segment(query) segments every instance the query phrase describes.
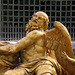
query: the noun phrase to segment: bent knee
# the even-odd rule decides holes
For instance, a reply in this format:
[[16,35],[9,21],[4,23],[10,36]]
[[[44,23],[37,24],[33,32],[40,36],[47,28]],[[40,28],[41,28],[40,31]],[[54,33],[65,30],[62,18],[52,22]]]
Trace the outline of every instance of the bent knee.
[[16,73],[15,73],[11,70],[8,71],[3,74],[6,75],[16,75]]

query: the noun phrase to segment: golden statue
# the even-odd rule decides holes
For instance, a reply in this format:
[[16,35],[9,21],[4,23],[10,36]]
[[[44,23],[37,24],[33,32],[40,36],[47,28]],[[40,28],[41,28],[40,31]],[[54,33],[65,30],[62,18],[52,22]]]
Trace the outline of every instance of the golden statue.
[[[46,55],[46,51],[49,49],[45,47],[46,43],[45,45],[46,41],[46,39],[42,39],[46,36],[44,35],[42,36],[41,32],[42,33],[44,32],[43,30],[47,29],[49,21],[47,14],[46,14],[43,12],[40,11],[36,13],[32,16],[31,20],[29,20],[28,25],[27,23],[25,31],[27,31],[27,33],[26,37],[22,39],[16,44],[15,44],[14,48],[15,46],[16,52],[18,49],[18,52],[20,47],[21,49],[19,50],[23,50],[21,52],[21,57],[22,63],[25,63],[18,66],[18,67],[13,70],[10,70],[5,73],[5,75],[11,75],[9,74],[15,75],[13,74],[20,75],[18,74],[23,75],[26,73],[28,75],[32,74],[31,75],[35,73],[35,74],[39,75],[44,73],[45,75],[49,73],[48,72],[52,74],[56,74],[55,68],[52,68],[52,64],[49,59],[48,61],[49,56],[48,58],[39,58],[41,57],[45,57]],[[26,42],[27,46],[25,45],[26,46],[22,46],[24,41],[25,41],[26,38]],[[36,31],[37,30],[41,30],[42,31]],[[47,68],[47,70],[43,70],[46,68]],[[34,32],[30,33],[28,32],[31,32],[32,31]],[[37,32],[40,32],[40,35],[39,33]],[[25,50],[22,49],[26,48],[25,49]],[[51,59],[51,60],[55,61],[52,59]],[[41,63],[39,62],[40,60],[41,62]],[[38,68],[41,67],[40,69]],[[36,30],[34,31],[32,30]],[[35,60],[36,58],[36,62]],[[50,64],[50,68],[49,66]],[[36,41],[33,41],[34,40]],[[29,44],[31,45],[28,45]],[[34,70],[36,71],[33,71]]]
[[[14,67],[15,62],[19,62],[15,59],[19,59],[18,58],[15,54],[19,53],[19,51],[23,51],[20,53],[22,53],[21,55],[22,65],[21,63],[18,67],[16,64],[17,67],[12,70],[5,69],[8,70],[8,71],[3,74],[6,75],[65,75],[65,74],[69,75],[73,75],[75,74],[74,69],[72,62],[66,62],[65,58],[67,58],[67,60],[71,58],[74,59],[74,56],[71,44],[71,39],[69,34],[67,30],[64,25],[59,22],[54,22],[54,26],[56,27],[50,30],[44,31],[46,32],[42,31],[40,31],[46,29],[48,27],[49,19],[48,21],[48,17],[44,12],[38,11],[40,12],[35,13],[27,25],[26,24],[26,29],[27,33],[26,37],[25,37],[20,40],[15,44],[14,45],[10,44],[2,46],[0,46],[0,54],[4,55],[2,57],[6,55],[5,59],[2,60],[6,60],[5,65],[3,65],[7,68],[6,66],[9,65],[9,67],[11,67],[9,63],[7,62],[14,63],[12,64]],[[54,52],[52,54],[55,52],[55,53],[57,60],[53,59],[56,57],[53,58],[49,56],[46,56],[46,52],[47,50],[50,54],[49,50],[50,51]],[[65,53],[62,52],[66,52],[67,56],[63,54]],[[67,65],[71,65],[70,67]],[[8,54],[9,58],[7,56]],[[68,55],[68,59],[67,57]]]
[[[34,55],[31,56],[31,55],[28,54],[28,55],[32,57],[30,57],[28,58],[26,58],[30,60],[28,61],[30,62],[25,63],[25,62],[21,64],[21,65],[16,68],[12,70],[7,71],[5,74],[6,75],[25,75],[23,74],[28,75],[75,75],[75,63],[74,54],[72,48],[71,42],[71,38],[65,26],[61,23],[57,21],[54,22],[54,27],[56,27],[50,30],[48,30],[44,32],[36,30],[33,31],[27,34],[26,37],[25,37],[22,39],[16,44],[15,45],[14,47],[18,46],[17,47],[17,48],[13,50],[15,50],[19,49],[20,45],[19,46],[20,41],[22,43],[23,41],[23,45],[26,47],[24,47],[27,51],[31,50],[30,54],[34,53],[32,52],[34,49],[35,51],[33,52],[38,51],[37,52],[39,56],[39,53],[41,53],[46,50],[48,49],[51,50],[55,51],[55,56],[56,54],[57,61],[54,61],[56,60],[52,58],[48,56],[49,57],[45,57],[45,55],[43,55],[44,53],[42,55],[41,57],[38,57],[36,55]],[[32,56],[35,56],[37,57],[34,58],[37,60],[29,59],[30,58],[31,58],[33,57]],[[20,47],[23,48],[23,47],[24,46]],[[38,49],[37,47],[38,45]],[[38,52],[39,51],[41,52]]]
[[[13,49],[13,46],[11,44],[7,42],[2,42],[0,43],[2,47],[1,47],[2,52],[5,49],[6,51],[4,53],[1,52],[1,54],[2,56],[1,56],[2,58],[6,58],[2,61],[2,67],[5,67],[5,68],[1,69],[1,72],[0,73],[2,75],[4,72],[15,67],[15,66],[17,66],[17,65],[19,62],[18,62],[19,61],[18,58],[19,58],[19,51],[18,50],[17,51],[14,51],[12,50],[12,51],[8,52],[8,50]],[[35,29],[36,30],[37,29],[37,30],[44,30],[44,29],[47,29],[48,26],[48,23],[49,23],[49,19],[48,19],[48,16],[44,12],[37,12],[37,13],[35,13],[32,17],[32,19],[28,22],[28,24],[26,25],[26,30],[28,34],[31,31]],[[27,59],[24,58],[24,55],[25,53],[23,53],[24,51],[23,50],[21,56],[22,57],[22,62],[23,62]],[[7,43],[8,45],[4,44]],[[42,53],[41,53],[41,56],[42,56]],[[10,64],[13,64],[10,66]],[[3,66],[4,63],[5,65]],[[35,53],[33,53],[34,55]],[[36,56],[38,56],[38,54]],[[15,56],[17,57],[15,58]],[[10,59],[8,57],[10,57]],[[31,58],[29,58],[31,60]],[[33,56],[32,59],[33,59]],[[8,46],[8,45],[10,45]],[[17,48],[17,46],[16,47]],[[28,57],[28,55],[27,56]],[[9,63],[11,63],[9,64]],[[5,46],[6,45],[6,46]],[[45,53],[45,52],[44,52]],[[23,56],[23,57],[22,56]],[[29,56],[30,57],[30,56]],[[40,56],[39,56],[40,57]],[[35,57],[34,57],[35,58]],[[4,61],[5,61],[5,62]],[[7,66],[8,65],[8,66]]]

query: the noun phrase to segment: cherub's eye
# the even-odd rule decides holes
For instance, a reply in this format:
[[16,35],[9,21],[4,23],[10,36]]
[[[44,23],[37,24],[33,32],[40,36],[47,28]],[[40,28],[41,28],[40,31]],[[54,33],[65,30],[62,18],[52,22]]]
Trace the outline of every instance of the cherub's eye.
[[39,17],[37,18],[42,20],[42,17]]

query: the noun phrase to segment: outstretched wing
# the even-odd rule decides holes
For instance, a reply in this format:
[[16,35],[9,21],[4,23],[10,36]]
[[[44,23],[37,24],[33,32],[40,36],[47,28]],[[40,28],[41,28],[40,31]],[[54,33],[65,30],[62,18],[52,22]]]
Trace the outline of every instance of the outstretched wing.
[[63,51],[64,51],[71,57],[75,57],[73,55],[73,51],[71,42],[71,38],[67,29],[63,24],[57,21],[55,21],[53,25],[54,25],[55,28],[49,30],[45,32],[45,33],[47,40],[47,48],[51,50],[55,50],[55,51],[60,48],[62,52]]
[[67,64],[70,64],[68,66],[70,67],[68,71],[69,73],[70,71],[71,75],[75,75],[75,70],[74,72],[75,68],[75,58],[71,58],[65,53],[67,52],[63,52],[62,54],[62,58],[64,58],[65,59]]
[[46,34],[47,42],[47,48],[50,50],[54,50],[55,52],[56,57],[58,62],[59,62],[62,67],[70,73],[71,72],[72,74],[73,68],[71,67],[73,67],[72,63],[68,62],[68,60],[66,60],[63,56],[62,58],[62,53],[65,52],[66,52],[66,53],[70,58],[74,58],[74,55],[71,42],[71,38],[68,31],[67,32],[67,28],[61,23],[57,21],[54,22],[54,27],[56,27],[48,31],[46,31],[45,36]]

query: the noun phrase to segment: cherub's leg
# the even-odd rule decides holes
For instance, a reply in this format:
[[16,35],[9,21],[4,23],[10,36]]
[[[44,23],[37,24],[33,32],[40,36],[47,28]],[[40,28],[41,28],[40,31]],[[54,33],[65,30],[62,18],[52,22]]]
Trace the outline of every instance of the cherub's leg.
[[45,65],[40,65],[40,66],[36,68],[35,73],[37,75],[57,75],[55,68],[49,64],[50,65],[46,64],[43,64]]

